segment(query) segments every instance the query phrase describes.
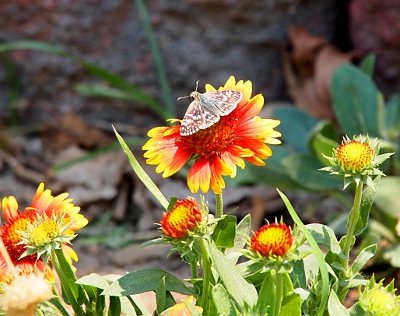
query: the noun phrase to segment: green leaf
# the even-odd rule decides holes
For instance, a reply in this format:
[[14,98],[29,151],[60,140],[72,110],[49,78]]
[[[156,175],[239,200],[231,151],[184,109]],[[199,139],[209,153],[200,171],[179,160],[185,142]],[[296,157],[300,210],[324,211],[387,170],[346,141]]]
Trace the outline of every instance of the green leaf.
[[183,302],[187,308],[190,314],[190,316],[202,316],[202,313],[196,308],[195,304],[194,304],[190,302],[186,299],[184,299]]
[[387,103],[386,106],[385,124],[388,136],[390,140],[395,141],[399,137],[400,131],[400,95],[395,93]]
[[256,303],[257,293],[253,285],[249,284],[236,270],[234,265],[224,256],[216,246],[214,242],[210,241],[210,254],[212,262],[217,272],[225,287],[229,293],[235,300],[239,306],[243,307],[245,303],[250,306],[252,306]]
[[260,315],[268,315],[273,314],[275,310],[276,300],[276,274],[274,270],[269,270],[265,275],[264,280],[259,291],[258,298],[256,305],[257,310]]
[[334,232],[331,228],[325,225],[321,224],[309,224],[305,226],[310,232],[317,243],[321,244],[333,253],[338,255],[344,259],[346,258],[342,253],[340,245]]
[[308,148],[307,143],[310,131],[314,128],[318,121],[315,117],[310,116],[307,112],[292,106],[286,106],[284,107],[279,107],[274,110],[273,115],[274,118],[280,120],[279,130],[282,135],[282,140],[296,151],[303,152],[307,152]]
[[314,191],[334,190],[338,190],[342,188],[343,184],[343,180],[339,177],[331,175],[328,173],[317,170],[322,167],[321,163],[317,157],[312,156],[308,154],[299,154],[293,154],[283,159],[282,163],[293,181],[300,184],[303,188]]
[[354,261],[352,265],[351,264],[351,269],[352,275],[354,275],[360,271],[365,265],[375,254],[377,249],[377,245],[373,244],[363,249],[362,250]]
[[364,231],[368,224],[369,214],[373,203],[375,198],[375,196],[380,185],[381,176],[377,176],[373,181],[373,183],[375,190],[370,186],[366,186],[368,187],[363,191],[360,207],[360,215],[357,221],[356,227],[355,229],[354,236],[358,236],[359,235]]
[[280,315],[300,316],[302,315],[301,306],[302,301],[301,298],[300,294],[293,292],[284,297],[282,301],[282,304],[281,311]]
[[218,313],[218,315],[231,316],[236,316],[235,308],[231,301],[229,297],[229,295],[225,288],[222,284],[218,284],[213,287],[212,292],[212,296],[215,308]]
[[127,156],[130,163],[133,169],[139,178],[147,188],[154,196],[159,202],[163,208],[167,210],[169,203],[162,193],[151,179],[143,169],[128,147],[123,139],[113,127],[117,138],[120,143],[122,148]]
[[121,305],[120,298],[116,297],[110,297],[109,304],[109,309],[108,314],[109,316],[120,315],[121,313]]
[[234,240],[236,233],[236,223],[237,219],[236,216],[229,215],[225,215],[224,218],[219,221],[216,227],[212,236],[213,239],[217,247],[226,248],[232,248],[234,244]]
[[388,261],[389,261],[392,266],[392,267],[399,268],[400,268],[400,244],[397,243],[388,248],[383,250],[383,258]]
[[346,63],[338,66],[334,73],[331,84],[331,88],[333,103],[333,108],[337,119],[344,133],[350,137],[354,135],[362,134],[377,137],[381,136],[379,132],[378,111],[378,91],[373,81],[363,72],[355,66]]
[[166,309],[166,286],[165,277],[163,277],[160,281],[156,289],[156,299],[157,313],[160,313]]
[[62,316],[70,316],[70,315],[64,306],[59,298],[54,297],[47,301],[54,306],[54,308],[58,310]]
[[[131,295],[129,298],[125,297],[120,297],[120,300],[123,314],[136,316],[135,307],[140,315],[144,315],[148,316],[152,314],[147,311],[144,303],[140,295]],[[122,276],[113,274],[102,276],[95,273],[91,273],[91,274],[83,277],[76,281],[77,284],[93,286],[102,290],[106,289],[109,285],[118,280]]]
[[332,122],[328,121],[320,121],[314,128],[311,132],[309,140],[309,146],[310,148],[318,158],[324,166],[330,166],[330,162],[322,155],[331,156],[334,148],[336,148],[340,145],[337,141],[339,137],[337,129]]
[[373,74],[375,66],[376,58],[375,54],[370,53],[365,57],[362,60],[359,66],[360,70],[362,70],[365,74],[371,78]]
[[400,177],[396,176],[389,176],[381,179],[380,184],[379,190],[377,190],[375,198],[375,203],[382,211],[391,216],[395,218],[400,218]]
[[317,243],[310,232],[303,223],[295,211],[293,207],[287,197],[279,190],[277,190],[283,201],[294,222],[295,222],[306,238],[310,246],[313,250],[319,266],[322,281],[321,292],[321,298],[320,302],[319,309],[316,315],[321,316],[323,315],[328,298],[329,294],[329,277],[325,262],[324,257]]
[[364,310],[361,307],[358,301],[356,304],[355,304],[350,308],[348,310],[350,316],[365,316],[366,314]]
[[289,147],[284,145],[280,145],[272,148],[273,154],[266,162],[265,166],[261,167],[249,164],[246,168],[252,175],[257,182],[263,183],[268,185],[272,187],[276,187],[288,189],[297,189],[301,188],[299,184],[295,183],[290,177],[287,169],[283,166],[282,162],[283,158],[287,157],[293,153],[293,150],[289,149]]
[[293,269],[289,274],[290,277],[294,288],[303,288],[305,289],[307,285],[306,276],[304,265],[304,261],[302,260],[297,260],[292,263],[293,267]]
[[346,309],[341,303],[338,298],[335,292],[332,290],[329,297],[328,306],[329,315],[342,316],[350,316],[349,312]]
[[102,294],[112,296],[126,296],[151,291],[156,291],[158,285],[161,279],[165,276],[166,290],[187,295],[194,295],[196,294],[179,279],[170,273],[161,269],[144,269],[129,273],[123,276],[104,290]]
[[60,278],[61,284],[62,289],[67,298],[69,303],[72,307],[77,316],[84,316],[85,314],[81,305],[82,305],[85,300],[85,296],[82,288],[79,284],[75,284],[77,280],[75,274],[61,249],[56,249],[51,252],[52,261],[58,276]]
[[[239,223],[236,228],[236,233],[234,237],[234,243],[233,247],[225,249],[225,253],[226,257],[230,259],[231,263],[235,265],[240,255],[240,251],[245,247],[251,228],[251,215],[247,214]],[[232,257],[230,258],[231,253]]]

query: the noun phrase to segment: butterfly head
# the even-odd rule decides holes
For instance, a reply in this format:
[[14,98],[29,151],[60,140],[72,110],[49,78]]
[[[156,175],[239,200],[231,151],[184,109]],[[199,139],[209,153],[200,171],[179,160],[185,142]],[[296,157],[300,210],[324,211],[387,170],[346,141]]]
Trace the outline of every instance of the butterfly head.
[[197,99],[198,99],[198,95],[201,94],[197,91],[198,89],[199,79],[196,83],[196,87],[195,91],[194,91],[188,96],[180,97],[177,99],[178,101],[185,98],[189,98],[191,102],[192,101],[193,101]]

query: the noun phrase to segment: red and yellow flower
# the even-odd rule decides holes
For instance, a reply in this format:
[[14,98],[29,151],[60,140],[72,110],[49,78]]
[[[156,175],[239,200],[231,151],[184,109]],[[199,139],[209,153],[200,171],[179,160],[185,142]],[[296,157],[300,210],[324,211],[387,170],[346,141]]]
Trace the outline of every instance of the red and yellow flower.
[[8,252],[12,262],[17,268],[20,267],[37,270],[41,272],[49,272],[45,265],[46,261],[43,263],[39,257],[44,253],[42,247],[53,242],[59,242],[59,247],[61,247],[66,255],[67,260],[72,264],[71,258],[77,261],[78,257],[73,249],[67,245],[68,241],[73,238],[75,231],[84,227],[88,222],[86,218],[81,214],[79,214],[80,208],[71,203],[73,199],[67,199],[68,194],[64,193],[57,196],[53,197],[49,189],[44,190],[44,185],[42,182],[38,188],[30,207],[25,208],[24,211],[20,211],[16,199],[12,196],[8,198],[4,198],[2,202],[2,209],[4,217],[6,221],[0,229],[0,235]]
[[273,223],[271,224],[266,224],[256,231],[255,231],[250,243],[252,249],[257,252],[264,257],[268,257],[272,255],[281,257],[285,255],[291,247],[293,243],[293,239],[291,229],[284,223]]
[[[144,155],[148,164],[157,165],[156,172],[161,173],[163,177],[168,177],[174,174],[179,170],[190,160],[194,160],[194,164],[190,168],[187,180],[189,189],[195,194],[199,189],[205,194],[211,187],[214,193],[220,194],[225,187],[225,182],[221,176],[236,177],[237,166],[244,168],[245,164],[244,160],[258,166],[263,166],[266,159],[272,155],[272,150],[265,144],[280,144],[278,138],[282,135],[273,129],[281,123],[272,119],[263,119],[257,116],[264,104],[264,97],[260,94],[251,98],[252,90],[252,82],[240,80],[236,83],[235,77],[230,77],[224,86],[218,90],[236,90],[242,92],[242,98],[236,108],[229,115],[221,117],[219,121],[207,129],[201,130],[192,135],[181,137],[180,132],[180,125],[164,127],[157,127],[150,130],[148,134],[151,138],[142,148],[146,151]],[[216,89],[207,83],[205,91],[212,91]],[[181,122],[181,120],[171,119],[170,122]]]
[[354,136],[352,140],[347,136],[344,137],[341,145],[334,149],[331,157],[322,154],[329,162],[331,166],[322,168],[319,170],[327,171],[333,174],[344,176],[344,188],[345,188],[354,181],[358,187],[361,182],[374,188],[373,176],[386,176],[383,172],[377,168],[381,164],[390,157],[394,153],[386,153],[379,155],[380,147],[380,139],[369,139],[369,137],[360,135],[359,137]]
[[[188,316],[192,315],[186,305],[182,302],[183,303],[174,304],[176,305],[172,306],[169,312],[169,315],[172,316]],[[193,304],[194,298],[195,297],[191,296],[186,300],[191,304]],[[195,305],[195,308],[201,313],[203,312],[203,308],[199,306]]]
[[177,239],[183,239],[188,235],[189,231],[193,231],[202,220],[202,213],[196,200],[192,198],[188,197],[183,200],[179,200],[171,210],[163,215],[163,217],[160,223],[161,225],[161,230],[163,234],[169,237]]

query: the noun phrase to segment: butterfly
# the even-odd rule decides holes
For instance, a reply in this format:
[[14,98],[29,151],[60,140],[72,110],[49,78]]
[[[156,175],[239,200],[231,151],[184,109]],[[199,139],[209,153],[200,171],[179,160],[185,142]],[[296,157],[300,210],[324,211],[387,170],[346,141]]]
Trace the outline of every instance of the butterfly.
[[[196,86],[196,90],[191,93],[189,97],[192,102],[190,104],[182,121],[180,128],[180,136],[188,136],[194,134],[200,130],[205,129],[213,125],[219,121],[221,116],[225,116],[231,113],[235,109],[242,98],[242,93],[239,91],[233,90],[211,91],[203,93],[198,92],[198,80]],[[179,100],[186,97],[180,97]]]

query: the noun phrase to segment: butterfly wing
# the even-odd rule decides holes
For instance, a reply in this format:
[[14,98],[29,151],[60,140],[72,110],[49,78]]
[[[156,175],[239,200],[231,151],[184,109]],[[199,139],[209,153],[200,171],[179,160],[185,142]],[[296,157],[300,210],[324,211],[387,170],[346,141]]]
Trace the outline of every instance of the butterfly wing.
[[235,109],[242,98],[242,94],[240,91],[232,90],[224,90],[220,91],[211,91],[200,94],[198,96],[201,102],[205,108],[219,116],[225,116],[231,113]]
[[197,132],[201,129],[207,128],[219,121],[219,116],[215,113],[210,111],[205,107],[201,103],[199,99],[196,99],[192,101],[187,110],[180,127],[180,132],[181,136],[188,136],[193,134]]

